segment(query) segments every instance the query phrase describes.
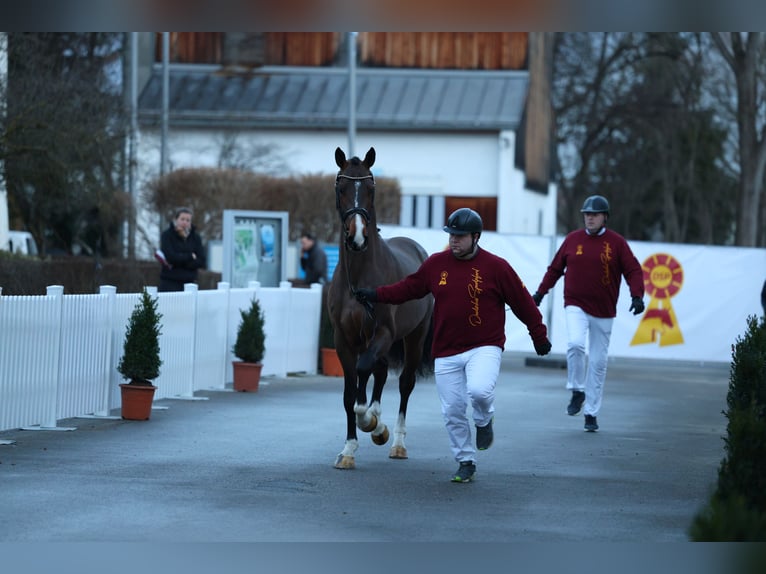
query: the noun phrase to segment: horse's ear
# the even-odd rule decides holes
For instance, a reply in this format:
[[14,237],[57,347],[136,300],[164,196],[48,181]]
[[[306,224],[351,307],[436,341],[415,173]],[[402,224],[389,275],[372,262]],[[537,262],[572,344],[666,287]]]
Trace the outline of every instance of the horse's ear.
[[336,163],[340,169],[344,169],[347,164],[346,155],[340,147],[337,147],[335,151],[335,159]]
[[368,169],[373,166],[376,158],[376,153],[374,147],[371,147],[365,156],[363,163]]

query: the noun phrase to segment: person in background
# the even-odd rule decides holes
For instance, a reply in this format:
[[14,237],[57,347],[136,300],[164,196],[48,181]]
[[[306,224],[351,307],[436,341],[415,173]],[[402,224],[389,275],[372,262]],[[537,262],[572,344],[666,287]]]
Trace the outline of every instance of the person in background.
[[169,227],[161,235],[160,251],[156,256],[162,263],[158,292],[183,291],[185,283],[196,283],[199,268],[206,268],[206,259],[201,239],[192,224],[192,212],[189,208],[181,207],[175,211],[174,218]]
[[[644,311],[644,284],[642,268],[624,238],[606,227],[610,211],[609,203],[603,196],[593,195],[586,199],[580,211],[583,215],[584,227],[568,234],[555,255],[533,297],[538,306],[545,295],[556,283],[561,276],[565,275],[564,298],[568,341],[567,352],[567,377],[566,388],[573,392],[566,413],[572,417],[582,412],[584,403],[585,431],[595,432],[598,428],[597,415],[600,411],[607,368],[608,349],[619,293],[621,278],[624,277],[629,287],[632,300],[630,309],[636,316]],[[586,372],[586,335],[589,342]]]
[[301,254],[300,265],[305,274],[305,279],[308,284],[318,283],[324,285],[327,281],[327,258],[326,254],[317,241],[314,235],[308,232],[304,232],[300,238],[301,246]]
[[761,302],[763,310],[764,316],[766,316],[766,280],[765,280],[762,288],[761,295]]
[[471,441],[471,429],[466,412],[469,400],[472,407],[472,417],[476,427],[476,449],[485,450],[492,446],[495,390],[505,342],[506,303],[520,321],[525,324],[538,355],[547,355],[552,347],[541,315],[524,284],[507,261],[477,246],[484,226],[480,215],[471,208],[459,208],[451,214],[444,229],[449,234],[449,249],[432,255],[425,260],[418,270],[395,284],[374,288],[358,288],[354,296],[361,302],[400,304],[432,294],[434,298],[432,355],[435,360],[435,382],[452,453],[459,466],[450,480],[461,483],[473,481],[476,470],[476,452]]

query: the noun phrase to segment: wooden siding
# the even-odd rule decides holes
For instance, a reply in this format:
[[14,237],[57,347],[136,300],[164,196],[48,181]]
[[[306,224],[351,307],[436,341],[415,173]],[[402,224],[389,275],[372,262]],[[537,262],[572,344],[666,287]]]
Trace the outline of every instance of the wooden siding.
[[[176,63],[215,64],[251,66],[267,65],[322,66],[331,65],[336,57],[341,38],[341,33],[335,32],[310,33],[296,32],[289,33],[277,32],[242,34],[238,34],[215,32],[172,32],[170,36],[170,62]],[[162,33],[157,33],[155,45],[155,60],[160,63],[162,57]],[[237,50],[236,42],[240,42],[244,49]]]
[[361,32],[358,38],[359,46],[360,64],[367,66],[450,69],[483,69],[487,70],[506,69],[525,69],[527,60],[528,33],[424,32]]
[[481,217],[484,231],[497,231],[497,197],[473,197],[447,196],[445,199],[445,218],[447,218],[455,210],[463,207],[467,207],[477,212]]
[[551,102],[552,66],[552,33],[541,32],[533,34],[530,40],[530,76],[529,95],[526,102],[526,120],[524,128],[524,149],[525,153],[523,169],[526,176],[527,188],[547,194],[549,184],[551,180],[551,165],[553,123],[553,110]]
[[[473,69],[494,70],[527,69],[529,33],[514,32],[363,32],[357,35],[359,62],[363,66],[445,69]],[[234,40],[231,33],[211,32],[171,32],[170,37],[170,62],[177,63],[263,65],[328,66],[338,61],[344,37],[341,32],[275,32],[241,34],[242,38]],[[155,54],[156,61],[161,61],[162,53],[161,32],[156,35]],[[231,61],[232,54],[247,54],[245,61]],[[253,45],[261,45],[263,53],[253,56]],[[247,44],[247,49],[237,50],[232,41]],[[252,36],[262,36],[262,42],[254,42]]]

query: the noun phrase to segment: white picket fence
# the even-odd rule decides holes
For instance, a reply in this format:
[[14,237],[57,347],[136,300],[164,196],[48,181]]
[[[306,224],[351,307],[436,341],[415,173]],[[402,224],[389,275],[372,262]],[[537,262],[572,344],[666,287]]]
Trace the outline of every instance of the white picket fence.
[[[0,296],[0,430],[19,428],[57,428],[57,422],[63,419],[84,416],[106,417],[121,404],[119,384],[125,382],[117,370],[129,318],[140,298],[140,293],[118,294],[114,286],[102,286],[98,295],[66,295],[61,286],[49,286],[45,296]],[[194,399],[196,390],[224,390],[232,380],[232,348],[241,316],[240,310],[249,308],[252,298],[260,302],[265,318],[266,346],[262,376],[285,376],[290,373],[316,374],[322,286],[314,285],[309,289],[292,287],[289,282],[282,282],[279,287],[262,287],[254,281],[246,288],[232,288],[223,281],[216,290],[199,290],[195,284],[187,284],[185,292],[159,293],[153,286],[146,289],[157,299],[162,326],[160,339],[161,375],[153,382],[157,387],[155,399],[171,398]]]

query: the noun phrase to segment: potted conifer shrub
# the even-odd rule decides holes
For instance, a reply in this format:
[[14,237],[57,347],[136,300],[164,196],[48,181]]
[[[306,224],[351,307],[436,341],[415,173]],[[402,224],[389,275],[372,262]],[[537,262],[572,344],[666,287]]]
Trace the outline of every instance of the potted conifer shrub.
[[162,316],[157,310],[157,299],[150,296],[145,288],[139,302],[134,309],[128,323],[123,348],[123,354],[116,369],[129,383],[121,384],[122,418],[129,420],[149,420],[152,403],[156,386],[151,382],[159,376],[161,364],[159,338],[161,331],[160,320]]
[[265,350],[264,314],[257,299],[252,299],[250,307],[246,310],[240,309],[241,318],[238,328],[236,340],[232,352],[240,361],[233,361],[233,387],[235,391],[247,391],[254,392],[258,391],[262,367],[262,362]]

